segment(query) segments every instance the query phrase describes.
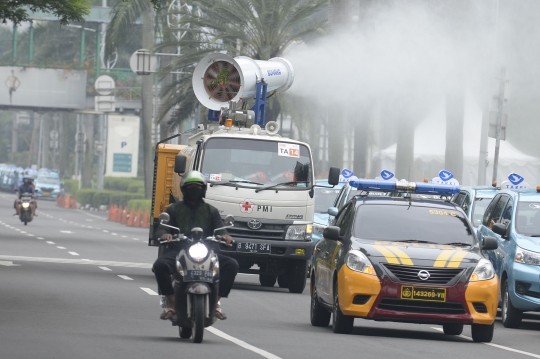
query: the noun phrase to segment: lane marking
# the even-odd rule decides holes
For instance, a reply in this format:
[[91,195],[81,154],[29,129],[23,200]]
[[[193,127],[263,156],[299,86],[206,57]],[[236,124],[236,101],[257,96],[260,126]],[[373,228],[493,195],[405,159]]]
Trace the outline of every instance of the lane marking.
[[46,241],[46,243],[51,244],[55,244],[55,242],[50,241]]
[[110,231],[106,230],[102,230],[103,232],[108,233]]
[[44,238],[42,237],[35,237],[40,240],[44,240]]
[[57,246],[58,249],[66,249],[66,248],[61,246]]
[[137,238],[131,238],[134,240],[140,240]]
[[32,234],[27,234],[27,236],[32,237],[36,236]]
[[[508,347],[492,343],[479,343],[486,345],[513,352],[521,354],[535,358],[540,358],[540,355],[515,349]],[[464,335],[459,335],[459,337],[467,339],[472,341],[472,338]],[[438,331],[443,332],[443,328],[431,327],[433,329]]]
[[116,236],[117,236],[117,233],[111,233],[111,235]]
[[64,230],[59,231],[62,233],[68,234],[72,234],[75,232]]
[[53,263],[66,264],[77,264],[92,265],[101,266],[116,267],[135,268],[148,269],[152,268],[152,263],[119,262],[114,261],[94,260],[71,259],[57,258],[36,257],[14,256],[4,255],[0,255],[0,260],[22,261],[31,262]]
[[208,327],[204,329],[222,338],[232,342],[245,349],[249,350],[266,358],[273,359],[281,359],[281,358],[273,354],[249,344],[241,340],[231,336],[213,327]]
[[79,254],[75,252],[67,252],[70,254],[74,256],[78,256]]
[[112,271],[110,268],[102,266],[97,267],[105,271]]
[[13,262],[11,261],[0,261],[0,265],[3,266],[21,266],[18,264],[13,264]]
[[95,215],[91,214],[81,210],[76,210],[88,216],[99,219],[104,221],[108,219],[106,218]]
[[122,234],[122,238],[127,238],[127,236],[123,235]]
[[157,297],[158,293],[157,293],[151,289],[150,288],[140,287],[140,289],[141,289],[150,295],[156,295]]
[[133,280],[133,279],[125,275],[119,275],[117,276],[125,280]]

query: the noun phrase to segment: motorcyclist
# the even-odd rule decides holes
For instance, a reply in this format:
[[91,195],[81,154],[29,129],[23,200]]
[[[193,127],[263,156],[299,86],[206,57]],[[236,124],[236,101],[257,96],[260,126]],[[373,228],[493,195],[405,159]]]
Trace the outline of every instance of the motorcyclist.
[[[189,234],[194,227],[203,228],[203,237],[212,236],[216,228],[225,227],[217,209],[203,200],[207,189],[207,181],[205,176],[197,171],[191,171],[184,175],[180,184],[183,200],[170,205],[166,211],[170,217],[168,225],[178,227],[181,234]],[[159,317],[163,320],[170,319],[176,314],[174,308],[174,290],[171,283],[170,277],[176,270],[176,257],[181,248],[182,244],[177,242],[168,243],[166,250],[154,263],[153,268],[160,292],[167,298],[167,307]],[[218,319],[223,320],[227,318],[219,303],[219,299],[227,297],[231,289],[238,270],[238,264],[236,260],[224,255],[218,254],[220,270],[220,277],[218,295],[218,303],[215,314]],[[155,235],[166,241],[170,241],[175,230],[164,226],[159,226]],[[232,239],[224,228],[216,232],[225,241],[230,244]]]
[[20,216],[20,201],[22,194],[26,193],[30,193],[32,195],[32,199],[30,207],[32,211],[32,216],[37,216],[35,212],[37,207],[35,200],[35,189],[33,185],[29,176],[23,176],[23,183],[18,187],[17,194],[17,198],[14,203],[14,208],[16,209],[16,213],[14,215]]

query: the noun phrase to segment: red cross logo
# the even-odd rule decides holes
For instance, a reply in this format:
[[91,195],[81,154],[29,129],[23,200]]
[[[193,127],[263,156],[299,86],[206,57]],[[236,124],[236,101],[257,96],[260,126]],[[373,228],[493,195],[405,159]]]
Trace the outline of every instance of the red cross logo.
[[253,204],[250,199],[246,199],[240,203],[240,211],[243,213],[251,213],[253,210]]

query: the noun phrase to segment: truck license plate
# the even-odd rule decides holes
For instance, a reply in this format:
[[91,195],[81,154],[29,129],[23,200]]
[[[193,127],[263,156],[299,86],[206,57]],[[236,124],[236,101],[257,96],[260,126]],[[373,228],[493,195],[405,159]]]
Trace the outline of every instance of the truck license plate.
[[237,242],[237,252],[254,253],[265,253],[269,254],[271,251],[271,244],[257,243],[241,242]]

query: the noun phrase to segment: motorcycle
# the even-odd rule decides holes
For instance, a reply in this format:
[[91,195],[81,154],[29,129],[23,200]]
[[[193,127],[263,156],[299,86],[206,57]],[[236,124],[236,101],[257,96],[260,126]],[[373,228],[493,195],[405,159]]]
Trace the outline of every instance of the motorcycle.
[[[226,226],[216,229],[213,236],[202,238],[203,230],[198,227],[191,229],[191,238],[181,234],[173,236],[173,241],[185,243],[176,258],[177,271],[171,277],[174,290],[176,321],[172,320],[172,324],[179,327],[179,336],[185,339],[192,338],[193,343],[201,343],[203,339],[204,328],[213,325],[216,320],[215,313],[217,303],[219,279],[219,264],[217,255],[212,248],[207,245],[208,241],[231,246],[215,235],[216,231],[234,226],[234,217],[230,215],[225,218]],[[171,218],[164,212],[159,215],[160,224],[180,232],[179,228],[167,224]],[[167,308],[167,298],[163,296],[161,302],[162,308]],[[171,242],[172,241],[160,241],[160,247]]]
[[19,216],[20,220],[26,225],[33,220],[32,207],[31,209],[33,198],[32,200],[32,195],[29,193],[22,193],[19,202],[20,207]]

